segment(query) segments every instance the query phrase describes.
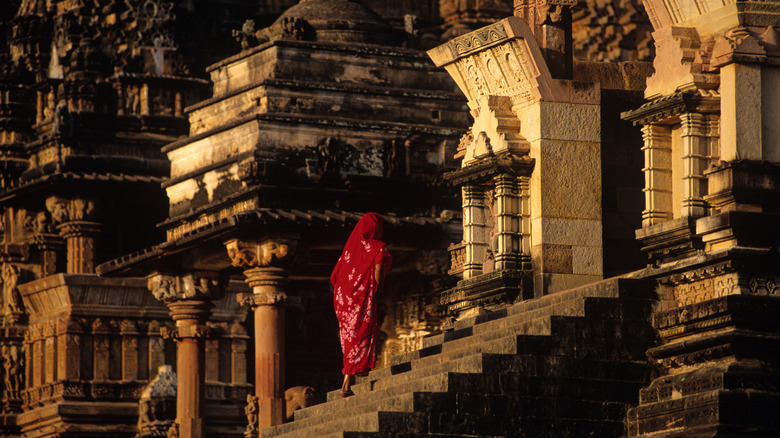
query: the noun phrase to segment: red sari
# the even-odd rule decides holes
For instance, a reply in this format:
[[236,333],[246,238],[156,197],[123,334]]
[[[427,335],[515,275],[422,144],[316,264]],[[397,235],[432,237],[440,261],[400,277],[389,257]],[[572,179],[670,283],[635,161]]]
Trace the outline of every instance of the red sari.
[[376,354],[376,344],[378,336],[378,321],[376,309],[375,295],[379,286],[374,275],[375,265],[384,265],[385,272],[390,268],[392,259],[383,242],[379,240],[382,234],[383,218],[376,213],[367,213],[359,221],[352,232],[331,275],[331,281],[334,292],[334,306],[339,323],[340,337],[343,356],[343,375],[365,374],[375,366]]

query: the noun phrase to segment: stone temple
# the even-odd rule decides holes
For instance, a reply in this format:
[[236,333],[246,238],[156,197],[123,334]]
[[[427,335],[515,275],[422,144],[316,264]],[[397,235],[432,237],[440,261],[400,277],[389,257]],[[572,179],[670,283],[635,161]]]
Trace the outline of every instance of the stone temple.
[[[273,0],[5,0],[0,12],[0,438],[481,437],[777,437],[780,429],[780,0]],[[355,222],[368,211],[381,213],[394,262],[379,304],[381,327],[378,367],[354,384],[354,397],[339,397],[341,354],[328,277]]]

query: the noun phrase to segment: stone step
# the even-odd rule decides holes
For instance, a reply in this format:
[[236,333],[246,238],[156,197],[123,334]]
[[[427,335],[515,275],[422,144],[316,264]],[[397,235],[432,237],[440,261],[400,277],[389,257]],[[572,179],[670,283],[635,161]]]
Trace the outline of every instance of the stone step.
[[[634,330],[644,330],[654,294],[653,288],[645,285],[625,291],[625,284],[639,283],[632,280],[614,279],[522,302],[503,309],[456,322],[454,331],[425,339],[421,350],[394,357],[390,367],[374,370],[353,385],[354,396],[342,399],[335,390],[328,394],[328,402],[297,411],[294,422],[263,430],[262,437],[403,438],[440,436],[455,438],[501,436],[512,431],[525,430],[532,436],[552,436],[563,430],[583,430],[594,436],[620,436],[626,407],[636,403],[636,395],[649,370],[640,347],[633,351],[622,338],[633,339]],[[561,418],[559,410],[568,413]]]
[[[450,373],[445,373],[418,379],[412,382],[407,382],[391,387],[343,398],[339,397],[324,404],[317,405],[297,411],[294,415],[303,419],[263,430],[263,437],[282,436],[287,433],[319,424],[323,421],[323,417],[330,418],[336,417],[335,413],[344,413],[361,412],[362,408],[368,409],[372,408],[372,404],[385,400],[389,400],[387,404],[411,411],[411,408],[403,405],[408,399],[402,400],[400,396],[418,391],[423,392],[445,392],[449,389]],[[309,414],[311,409],[315,415]],[[398,405],[391,405],[396,401]],[[329,398],[334,393],[330,392]],[[388,406],[386,410],[391,410]]]
[[[351,388],[356,395],[394,386],[402,381],[410,381],[446,372],[452,372],[473,373],[482,371],[482,353],[476,353],[470,355],[452,359],[444,363],[433,364],[425,368],[417,369],[413,372],[408,372],[401,376],[387,376],[384,378],[376,380],[369,380],[354,384]],[[328,394],[329,399],[339,396],[337,391],[333,391]]]
[[432,373],[444,371],[481,372],[481,355],[486,353],[499,354],[513,354],[517,352],[517,336],[508,336],[500,339],[468,345],[463,348],[415,360],[406,368],[397,367],[390,370],[390,375],[386,372],[379,372],[372,374],[353,385],[352,390],[357,394],[376,388],[380,388],[392,384],[400,379],[410,379],[416,376],[424,376]]
[[426,433],[428,429],[427,415],[422,413],[406,412],[396,412],[376,411],[362,414],[338,416],[330,421],[321,421],[306,427],[298,427],[282,433],[277,433],[280,427],[269,428],[262,431],[261,436],[265,438],[276,436],[288,438],[305,438],[325,436],[347,431],[381,432],[390,434],[407,433]]
[[[573,341],[569,338],[561,337],[558,344],[546,344],[548,336],[522,334],[525,326],[510,327],[485,334],[448,342],[441,349],[430,347],[419,351],[416,359],[412,359],[415,355],[407,356],[411,361],[405,364],[401,363],[371,372],[366,378],[360,379],[352,391],[361,392],[367,388],[376,387],[386,381],[395,380],[409,374],[414,375],[417,370],[423,370],[464,357],[468,357],[480,353],[507,354],[520,354],[524,352],[532,352],[536,354],[546,354],[570,352],[576,356],[583,356],[593,353],[593,349],[584,348],[591,344],[603,344],[608,348],[604,351],[610,351],[610,345],[614,343],[615,333],[615,321],[609,318],[561,317],[555,316],[545,319],[545,324],[559,332],[588,333],[587,340],[577,335]],[[493,340],[492,336],[500,336]],[[571,349],[565,347],[576,347]]]
[[[324,420],[346,416],[352,416],[377,410],[384,411],[393,411],[416,412],[425,411],[432,407],[455,409],[456,405],[453,397],[465,397],[461,393],[475,393],[474,382],[497,381],[497,374],[487,376],[471,373],[443,372],[435,375],[400,381],[395,385],[358,394],[300,410],[295,412],[295,421],[273,428],[275,432],[263,436],[284,436],[294,430],[304,429],[319,424]],[[484,399],[485,393],[482,383],[476,383],[478,392]],[[492,389],[498,387],[491,382]]]

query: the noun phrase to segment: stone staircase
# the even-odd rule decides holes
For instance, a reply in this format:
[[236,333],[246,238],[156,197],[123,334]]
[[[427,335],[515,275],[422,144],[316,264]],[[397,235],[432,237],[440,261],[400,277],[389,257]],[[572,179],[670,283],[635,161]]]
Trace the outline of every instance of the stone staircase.
[[392,358],[392,366],[372,371],[353,386],[354,396],[342,400],[336,390],[328,394],[328,402],[295,412],[293,422],[262,430],[262,437],[332,437],[349,438],[408,437],[574,437],[587,436],[614,437],[625,436],[626,410],[637,404],[639,389],[650,381],[650,366],[645,357],[645,351],[653,345],[655,333],[649,321],[655,297],[652,284],[637,280],[613,279],[519,303],[504,309],[457,322],[453,331],[425,339],[423,349]]

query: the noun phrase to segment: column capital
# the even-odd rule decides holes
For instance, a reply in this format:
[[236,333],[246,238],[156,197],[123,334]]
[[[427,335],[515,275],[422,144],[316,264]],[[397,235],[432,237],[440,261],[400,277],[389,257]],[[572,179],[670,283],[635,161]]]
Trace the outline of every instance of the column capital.
[[292,297],[287,295],[284,289],[289,283],[289,272],[283,268],[271,267],[256,267],[244,271],[245,281],[252,289],[254,293],[248,294],[239,294],[237,298],[240,304],[247,306],[254,307],[266,305],[279,306],[293,306],[300,303],[299,297]]
[[238,267],[247,268],[280,266],[286,266],[292,258],[297,246],[297,240],[288,238],[267,238],[256,240],[232,239],[226,242],[225,245],[233,266]]
[[220,298],[224,291],[226,279],[217,272],[207,271],[196,272],[179,275],[157,272],[147,276],[147,287],[156,299],[168,303],[183,300],[210,300]]

